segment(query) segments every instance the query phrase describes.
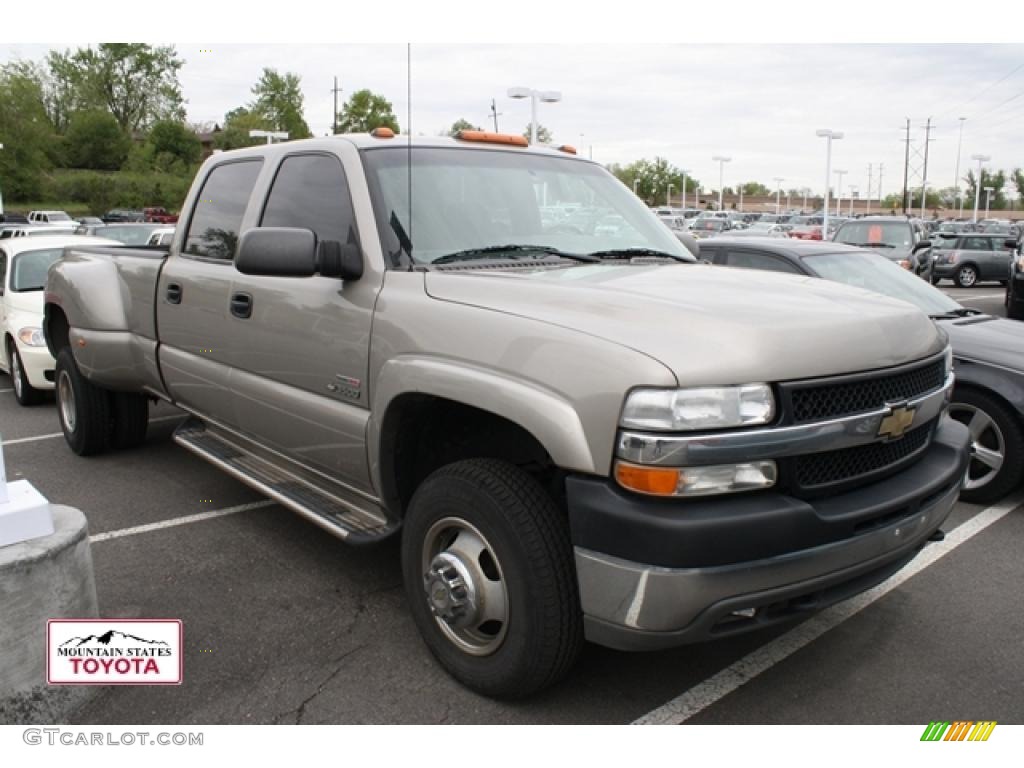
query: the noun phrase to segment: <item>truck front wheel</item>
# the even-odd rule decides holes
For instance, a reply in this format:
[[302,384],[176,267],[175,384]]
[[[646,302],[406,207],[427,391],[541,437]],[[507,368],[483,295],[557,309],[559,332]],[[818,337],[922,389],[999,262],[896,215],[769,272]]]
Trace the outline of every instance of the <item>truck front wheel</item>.
[[56,368],[56,391],[57,407],[62,430],[68,444],[75,453],[82,456],[98,454],[107,448],[110,431],[110,413],[108,393],[85,379],[77,367],[70,348],[64,347],[58,354]]
[[512,698],[526,696],[553,684],[570,670],[582,646],[582,621],[567,521],[538,481],[513,464],[493,459],[473,459],[453,463],[435,471],[416,490],[406,515],[402,544],[403,578],[413,617],[430,651],[447,671],[466,686],[489,697]]

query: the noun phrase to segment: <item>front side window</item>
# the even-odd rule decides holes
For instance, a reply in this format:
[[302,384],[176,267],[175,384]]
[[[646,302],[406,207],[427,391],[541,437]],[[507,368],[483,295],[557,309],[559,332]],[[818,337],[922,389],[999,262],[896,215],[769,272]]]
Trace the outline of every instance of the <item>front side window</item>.
[[794,274],[800,274],[799,270],[783,260],[771,255],[757,252],[742,250],[728,250],[726,262],[728,266]]
[[601,166],[568,157],[475,148],[418,148],[396,147],[362,151],[380,236],[392,265],[408,264],[409,254],[415,263],[426,264],[451,254],[510,245],[536,249],[549,248],[575,253],[644,248],[672,254],[691,262],[693,256],[639,199]]
[[206,178],[195,205],[183,249],[185,254],[214,259],[233,260],[236,251],[242,219],[262,165],[261,158],[247,161],[225,163],[214,168]]
[[990,238],[978,237],[969,237],[964,239],[964,250],[981,251],[992,251],[992,241]]
[[287,227],[309,229],[316,234],[318,241],[329,240],[345,243],[357,243],[354,215],[347,179],[339,160],[331,155],[312,154],[290,156],[283,161],[274,179],[260,223],[261,227]]

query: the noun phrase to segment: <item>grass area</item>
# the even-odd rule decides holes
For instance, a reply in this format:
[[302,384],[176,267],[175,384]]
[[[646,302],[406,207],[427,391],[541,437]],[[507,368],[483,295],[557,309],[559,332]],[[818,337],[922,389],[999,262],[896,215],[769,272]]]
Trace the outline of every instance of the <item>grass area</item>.
[[19,213],[25,215],[34,210],[55,210],[64,211],[72,216],[90,215],[90,208],[88,204],[80,202],[58,202],[48,201],[44,202],[10,203],[4,201],[4,211],[7,213]]

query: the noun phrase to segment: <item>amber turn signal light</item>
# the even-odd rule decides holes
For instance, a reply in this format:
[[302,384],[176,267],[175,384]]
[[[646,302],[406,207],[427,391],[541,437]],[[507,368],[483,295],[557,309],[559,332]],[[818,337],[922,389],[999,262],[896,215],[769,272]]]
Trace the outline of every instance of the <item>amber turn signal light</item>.
[[617,482],[624,488],[645,494],[663,496],[671,496],[675,494],[679,484],[681,471],[677,469],[634,465],[620,461],[615,464],[615,474]]

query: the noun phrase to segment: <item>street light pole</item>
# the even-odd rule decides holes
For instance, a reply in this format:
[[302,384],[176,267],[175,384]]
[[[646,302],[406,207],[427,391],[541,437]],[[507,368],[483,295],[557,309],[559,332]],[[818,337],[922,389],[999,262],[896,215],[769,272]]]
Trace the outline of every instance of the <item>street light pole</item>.
[[802,190],[803,196],[803,200],[802,204],[801,213],[806,212],[807,202],[807,197],[810,190],[805,187]]
[[667,186],[666,203],[666,207],[671,208],[671,194],[674,187],[670,182]]
[[784,179],[783,177],[774,177],[773,180],[777,182],[776,201],[776,208],[775,213],[777,217],[780,212],[780,202],[781,184]]
[[634,179],[633,186],[633,188],[634,194],[638,196],[638,189],[639,179]]
[[845,170],[836,170],[833,172],[837,175],[838,179],[836,210],[836,216],[841,216],[842,183],[842,177],[848,172]]
[[825,186],[823,202],[823,215],[822,234],[823,240],[827,239],[828,226],[829,192],[829,186],[831,175],[831,162],[832,140],[843,139],[843,133],[829,129],[818,129],[815,136],[827,138],[826,166],[825,177]]
[[859,187],[851,184],[850,189],[850,197],[849,214],[852,218],[854,211],[854,198],[858,191],[859,191]]
[[986,192],[986,200],[985,217],[986,221],[989,217],[989,214],[991,195],[994,190],[994,187],[988,186],[984,188]]
[[545,103],[555,103],[561,100],[562,96],[560,92],[556,91],[540,91],[523,87],[514,87],[508,89],[507,93],[508,97],[515,99],[529,98],[531,102],[530,144],[534,146],[537,142],[537,106],[538,100]]
[[249,136],[253,138],[261,138],[266,137],[266,144],[272,144],[274,139],[278,139],[283,141],[288,139],[289,133],[285,131],[270,131],[255,129],[251,129],[249,132]]
[[959,117],[959,123],[960,121],[958,144],[956,165],[955,174],[955,183],[954,187],[956,195],[961,200],[961,217],[962,215],[962,197],[960,196],[959,183],[960,179],[959,175],[961,155],[962,138],[964,123],[967,117]]
[[731,157],[715,155],[717,156],[713,156],[712,160],[719,163],[720,167],[719,199],[718,211],[723,210],[724,205],[723,201],[724,183],[724,163],[731,161]]
[[687,179],[688,169],[682,169],[682,208],[685,212],[686,207],[687,189]]
[[982,164],[991,160],[990,156],[979,154],[973,154],[972,159],[978,161],[978,174],[976,180],[976,192],[973,219],[973,223],[977,224],[978,216],[978,212],[980,200],[980,195],[982,180]]

